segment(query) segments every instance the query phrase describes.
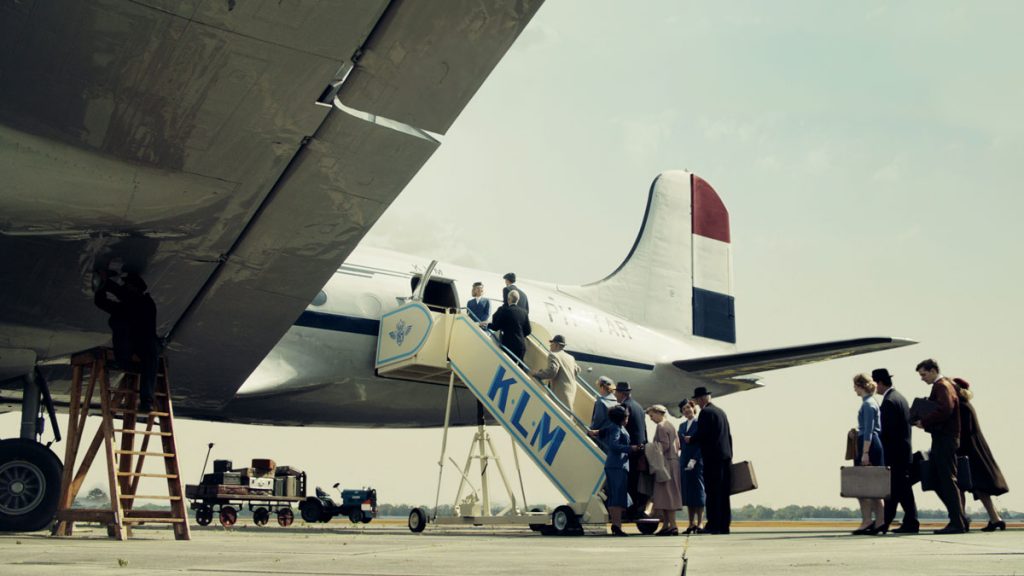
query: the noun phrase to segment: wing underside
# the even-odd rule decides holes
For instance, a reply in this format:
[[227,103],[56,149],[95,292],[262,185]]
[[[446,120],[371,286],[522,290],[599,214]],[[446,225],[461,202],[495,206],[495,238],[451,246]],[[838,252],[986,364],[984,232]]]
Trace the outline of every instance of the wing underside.
[[292,3],[143,0],[132,2],[17,3],[1,10],[0,34],[0,169],[6,180],[0,195],[0,287],[0,359],[0,380],[25,372],[32,363],[108,342],[107,316],[91,305],[94,272],[110,267],[142,273],[159,309],[159,332],[171,335],[168,351],[175,390],[186,404],[215,408],[228,400],[439,145],[429,133],[444,134],[539,7],[540,0],[456,0],[441,2],[371,0]]

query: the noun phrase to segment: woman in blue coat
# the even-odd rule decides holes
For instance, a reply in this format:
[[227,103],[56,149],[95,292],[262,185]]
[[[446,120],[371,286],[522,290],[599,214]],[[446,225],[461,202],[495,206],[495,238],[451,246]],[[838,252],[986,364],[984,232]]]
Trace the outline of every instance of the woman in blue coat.
[[678,434],[680,439],[681,453],[679,461],[682,483],[682,494],[683,502],[687,508],[689,519],[689,525],[684,534],[702,533],[701,524],[703,516],[706,498],[703,477],[703,462],[700,447],[696,442],[687,442],[687,438],[692,438],[697,434],[698,424],[696,417],[698,409],[695,403],[690,400],[685,400],[678,405],[685,420],[679,426]]
[[[855,466],[884,466],[884,456],[880,438],[881,429],[880,408],[875,398],[876,384],[865,374],[859,374],[854,377],[854,392],[863,399],[858,414],[858,438],[856,449]],[[853,531],[853,535],[872,535],[886,532],[884,517],[884,500],[877,498],[859,498],[862,515],[862,524],[857,530]],[[874,513],[874,521],[871,520]]]
[[629,466],[628,456],[632,448],[630,444],[630,438],[624,427],[628,418],[628,412],[623,406],[617,405],[610,409],[608,415],[608,421],[599,433],[600,439],[606,451],[605,471],[607,496],[606,503],[612,525],[611,530],[613,535],[620,536],[628,536],[621,528],[623,510],[631,504],[627,489],[627,479]]

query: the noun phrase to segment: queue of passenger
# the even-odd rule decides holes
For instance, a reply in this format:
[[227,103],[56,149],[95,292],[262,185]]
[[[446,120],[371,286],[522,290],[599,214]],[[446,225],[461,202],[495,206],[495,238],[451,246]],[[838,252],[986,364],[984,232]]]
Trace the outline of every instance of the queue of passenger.
[[[676,514],[686,505],[689,521],[684,534],[729,534],[731,522],[730,496],[732,457],[732,439],[726,414],[711,402],[711,393],[704,387],[697,387],[692,398],[681,401],[678,406],[684,419],[676,431],[666,419],[667,409],[658,403],[644,410],[632,397],[630,384],[601,376],[595,383],[597,390],[589,434],[606,453],[606,501],[614,535],[627,536],[621,529],[622,518],[642,518],[649,502],[662,527],[658,535],[679,535]],[[980,429],[969,381],[943,377],[935,360],[927,359],[915,366],[921,381],[931,386],[928,411],[913,414],[907,400],[894,388],[892,375],[884,367],[853,377],[853,391],[861,398],[854,437],[853,457],[855,466],[889,466],[890,489],[888,498],[859,498],[862,520],[854,535],[888,534],[900,506],[905,515],[894,533],[917,533],[921,529],[913,490],[914,462],[911,440],[911,426],[921,427],[932,437],[927,462],[936,493],[947,510],[949,521],[937,534],[955,534],[969,531],[971,521],[964,512],[966,491],[982,503],[990,519],[982,531],[1005,530],[1006,526],[991,498],[1008,492],[1007,484]],[[503,346],[521,360],[530,331],[526,296],[515,284],[515,273],[504,275],[503,303],[488,324],[489,302],[483,298],[483,284],[474,282],[472,299],[466,307],[481,326],[500,331]],[[565,351],[566,339],[559,334],[551,339],[547,366],[531,375],[547,382],[553,394],[571,413],[580,369],[571,354]],[[969,466],[970,486],[959,485],[957,457],[965,457]],[[656,425],[654,439],[648,443],[644,414]],[[707,524],[700,525],[706,514]]]

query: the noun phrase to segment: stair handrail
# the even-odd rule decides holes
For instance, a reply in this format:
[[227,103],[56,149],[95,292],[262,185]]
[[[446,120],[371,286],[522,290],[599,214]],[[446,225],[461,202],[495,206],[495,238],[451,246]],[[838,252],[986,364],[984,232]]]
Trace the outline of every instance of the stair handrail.
[[[548,398],[552,400],[566,413],[570,415],[572,421],[585,432],[590,430],[589,424],[585,422],[559,398],[556,396],[550,388],[532,376],[531,368],[520,358],[503,345],[497,332],[486,327],[480,327],[480,329],[484,330],[500,348],[504,352],[517,364],[531,381],[540,384],[540,388],[544,391]],[[469,312],[470,317],[473,318],[472,312]],[[475,324],[479,326],[479,322]]]

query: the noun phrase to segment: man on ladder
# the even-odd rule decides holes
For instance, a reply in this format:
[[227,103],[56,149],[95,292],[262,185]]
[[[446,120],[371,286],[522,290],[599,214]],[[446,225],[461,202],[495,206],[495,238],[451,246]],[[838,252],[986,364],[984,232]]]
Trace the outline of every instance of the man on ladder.
[[[138,413],[142,415],[151,412],[160,346],[156,334],[156,305],[148,293],[145,281],[136,273],[127,273],[122,284],[118,284],[108,277],[108,273],[105,269],[100,274],[101,281],[96,290],[94,301],[95,305],[110,314],[109,324],[112,330],[113,347],[115,359],[121,369],[125,369],[132,364],[133,354],[139,358],[141,376]],[[117,299],[110,299],[111,294]]]

